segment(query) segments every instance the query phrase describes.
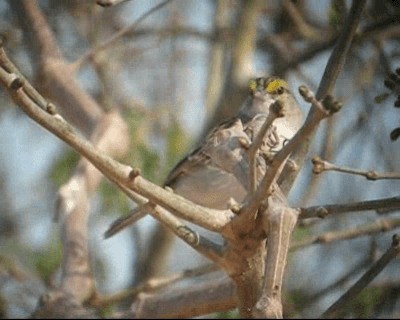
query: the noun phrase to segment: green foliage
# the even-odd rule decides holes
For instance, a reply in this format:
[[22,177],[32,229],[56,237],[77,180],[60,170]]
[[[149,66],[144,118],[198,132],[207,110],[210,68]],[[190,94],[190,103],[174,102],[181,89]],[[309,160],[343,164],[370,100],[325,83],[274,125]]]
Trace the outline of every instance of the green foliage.
[[57,185],[55,186],[60,186],[68,180],[76,166],[78,162],[80,157],[78,153],[72,149],[68,148],[64,153],[54,164],[51,170],[50,175],[50,179]]
[[99,194],[100,192],[103,209],[107,212],[116,211],[121,213],[125,213],[129,211],[129,200],[125,194],[121,192],[118,188],[107,180],[104,179],[99,186],[98,190]]
[[189,139],[183,129],[178,122],[174,121],[169,127],[167,133],[167,143],[166,154],[167,158],[166,165],[166,170],[169,171],[183,156],[187,151],[189,143]]
[[60,265],[62,256],[61,244],[59,240],[54,239],[48,243],[51,244],[46,248],[42,249],[34,254],[33,257],[36,270],[40,276],[45,282],[49,281],[51,277]]
[[385,92],[385,93],[377,95],[374,99],[375,103],[379,104],[383,102],[388,98],[390,94]]
[[292,242],[299,241],[310,236],[310,230],[307,228],[298,227],[296,228],[295,228],[293,233],[292,236]]
[[240,319],[240,317],[238,309],[232,309],[232,310],[224,312],[217,313],[215,318],[218,319]]
[[115,310],[114,306],[113,305],[109,305],[105,307],[104,307],[99,310],[98,310],[100,317],[105,319],[110,317],[114,314]]
[[340,30],[343,24],[346,11],[346,7],[344,1],[338,0],[334,1],[331,1],[331,3],[328,10],[328,20],[329,26],[333,28],[335,30]]
[[160,159],[158,154],[148,146],[148,142],[146,140],[149,130],[149,122],[143,114],[132,111],[123,116],[124,117],[128,125],[131,144],[131,148],[127,156],[124,160],[127,164],[140,169],[143,176],[152,181],[155,182],[159,179],[158,174]]
[[366,318],[370,318],[373,316],[374,312],[379,304],[382,303],[382,298],[384,297],[385,291],[384,289],[374,288],[365,288],[354,300],[350,302],[348,310],[350,311],[353,318],[360,318],[358,319]]

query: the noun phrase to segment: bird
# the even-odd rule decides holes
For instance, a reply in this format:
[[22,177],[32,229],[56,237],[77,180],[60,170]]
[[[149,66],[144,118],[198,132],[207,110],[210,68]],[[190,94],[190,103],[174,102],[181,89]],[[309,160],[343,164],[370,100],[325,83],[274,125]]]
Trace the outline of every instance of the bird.
[[[248,96],[236,115],[214,127],[198,146],[178,163],[170,172],[165,181],[164,186],[173,189],[173,191],[197,204],[214,209],[228,209],[232,203],[241,203],[250,191],[249,162],[246,147],[251,144],[254,140],[270,112],[271,105],[278,101],[284,106],[284,116],[274,120],[263,139],[262,145],[256,157],[257,169],[257,180],[260,181],[268,166],[267,158],[271,158],[294,136],[301,126],[303,121],[303,114],[298,103],[285,80],[275,76],[251,78],[248,84]],[[146,214],[139,205],[131,214],[116,220],[105,233],[106,238],[114,235]]]

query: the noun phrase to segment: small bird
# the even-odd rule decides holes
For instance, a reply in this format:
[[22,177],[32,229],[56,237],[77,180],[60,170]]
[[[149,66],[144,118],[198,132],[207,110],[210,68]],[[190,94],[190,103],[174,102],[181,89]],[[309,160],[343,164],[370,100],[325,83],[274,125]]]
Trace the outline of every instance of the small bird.
[[[215,209],[227,209],[232,202],[241,203],[249,192],[249,164],[247,152],[245,146],[251,144],[265,121],[270,111],[270,106],[278,100],[282,103],[284,110],[284,117],[277,118],[273,123],[264,138],[263,143],[257,155],[257,175],[258,181],[262,178],[268,165],[265,156],[270,156],[281,150],[285,143],[291,139],[301,126],[303,119],[302,112],[286,81],[277,77],[262,77],[249,80],[249,95],[244,102],[237,115],[215,127],[198,147],[179,162],[172,170],[166,179],[164,186],[172,188],[174,192],[200,205]],[[115,221],[105,233],[105,237],[110,237],[146,214],[139,206],[134,212]]]

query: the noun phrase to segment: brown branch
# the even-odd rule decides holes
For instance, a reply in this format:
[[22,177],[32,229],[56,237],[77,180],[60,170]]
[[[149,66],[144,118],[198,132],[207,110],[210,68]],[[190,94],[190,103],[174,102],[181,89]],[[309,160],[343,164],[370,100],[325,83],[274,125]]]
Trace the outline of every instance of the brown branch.
[[148,181],[139,175],[135,176],[131,174],[132,179],[130,179],[129,186],[135,191],[139,193],[153,202],[177,214],[182,218],[205,228],[211,231],[219,231],[231,221],[235,215],[229,210],[219,210],[207,208],[196,204],[177,194],[172,193]]
[[[64,141],[89,160],[92,164],[131,198],[141,203],[148,201],[145,197],[149,195],[151,200],[160,202],[189,220],[211,230],[218,230],[231,220],[234,214],[228,210],[212,210],[199,206],[152,183],[147,181],[138,175],[138,171],[119,163],[103,153],[99,152],[93,145],[78,134],[73,127],[66,122],[60,115],[55,112],[55,106],[44,111],[28,95],[22,82],[15,74],[10,74],[0,67],[0,81],[6,88],[15,102],[20,106],[25,113],[48,130]],[[220,248],[189,229],[177,218],[167,211],[157,206],[152,213],[156,218],[173,230],[172,231],[195,249],[201,252],[214,261],[219,260]],[[1,49],[0,54],[5,57],[5,51]],[[161,198],[157,200],[154,196],[154,193]],[[137,193],[133,192],[130,187],[134,189]],[[177,212],[179,210],[184,210],[184,212]],[[191,215],[190,210],[193,210]]]
[[373,281],[376,276],[400,253],[400,239],[399,235],[395,234],[392,239],[392,243],[390,247],[383,255],[357,282],[330,307],[321,315],[321,318],[336,318],[338,313],[342,311],[348,302],[352,301],[364,288],[368,286],[371,281]]
[[100,296],[98,295],[89,301],[89,305],[96,308],[103,308],[108,306],[114,304],[118,303],[128,298],[132,299],[141,293],[150,293],[155,292],[161,289],[172,285],[180,281],[187,279],[193,280],[193,278],[217,271],[218,269],[215,264],[208,264],[192,269],[184,270],[180,272],[170,275],[164,277],[152,278],[147,280],[132,288],[124,290],[122,292],[108,296]]
[[227,311],[236,307],[237,303],[235,295],[235,286],[227,277],[220,279],[213,279],[199,285],[194,285],[189,288],[179,288],[168,291],[168,294],[159,294],[151,295],[145,294],[139,295],[138,299],[131,308],[131,312],[121,316],[125,318],[172,318],[190,318],[214,312],[222,312]]
[[365,201],[343,204],[335,204],[318,206],[314,206],[306,208],[299,208],[300,214],[299,218],[302,219],[313,218],[318,217],[323,218],[329,215],[334,214],[338,214],[351,212],[358,211],[363,211],[376,210],[376,211],[400,209],[400,197],[393,197],[387,198]]
[[[147,181],[138,175],[137,171],[133,170],[129,167],[121,164],[109,157],[98,152],[88,141],[83,138],[58,114],[53,115],[41,109],[26,93],[20,79],[14,75],[3,71],[1,79],[3,83],[9,90],[15,102],[32,118],[90,160],[93,165],[114,182],[120,185],[130,186],[141,193],[144,197],[148,196],[154,201],[160,202],[168,208],[178,212],[189,220],[193,220],[187,212],[190,208],[199,216],[198,224],[210,230],[217,231],[230,221],[234,215],[228,210],[212,210],[195,204],[152,183]],[[21,87],[13,89],[9,87],[12,80],[11,87],[18,84]],[[176,199],[171,202],[170,199]]]
[[284,272],[287,261],[287,254],[289,250],[290,238],[297,221],[298,213],[296,210],[290,208],[278,198],[270,197],[275,202],[270,205],[268,211],[261,211],[264,216],[264,228],[267,235],[268,233],[267,252],[265,266],[264,282],[261,295],[255,307],[254,314],[256,317],[267,318],[282,318],[282,309],[281,294]]
[[313,168],[313,173],[319,174],[325,171],[334,171],[346,173],[363,176],[367,179],[375,181],[375,180],[388,179],[400,179],[400,172],[387,172],[381,173],[374,170],[367,171],[346,167],[342,166],[338,166],[329,162],[318,157],[314,157],[312,160]]

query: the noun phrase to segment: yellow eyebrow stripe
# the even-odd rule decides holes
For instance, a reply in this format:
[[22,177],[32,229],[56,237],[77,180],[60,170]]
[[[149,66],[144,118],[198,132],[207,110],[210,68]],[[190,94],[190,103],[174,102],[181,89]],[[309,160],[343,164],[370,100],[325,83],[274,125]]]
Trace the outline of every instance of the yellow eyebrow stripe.
[[288,89],[288,85],[287,82],[281,79],[275,79],[268,83],[267,87],[266,88],[267,93],[271,93],[269,94],[276,92],[279,88],[284,87],[282,88]]

